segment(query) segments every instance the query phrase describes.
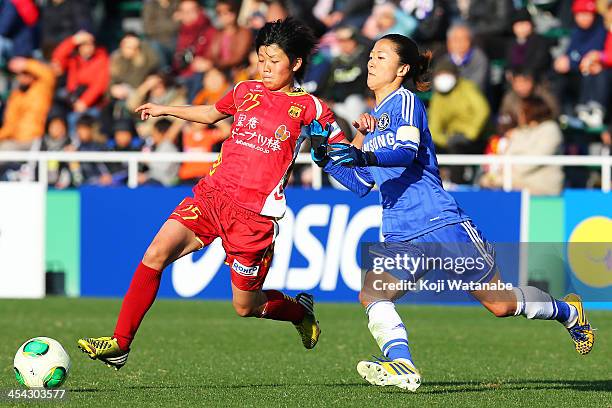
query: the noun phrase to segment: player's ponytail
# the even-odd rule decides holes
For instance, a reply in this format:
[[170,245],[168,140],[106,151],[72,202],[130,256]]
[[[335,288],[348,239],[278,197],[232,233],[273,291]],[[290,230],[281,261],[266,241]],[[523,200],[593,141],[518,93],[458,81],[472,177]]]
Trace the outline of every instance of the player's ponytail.
[[410,69],[406,78],[413,80],[417,90],[423,92],[429,90],[431,85],[430,77],[430,64],[432,57],[432,52],[428,50],[424,52],[420,53],[416,43],[408,37],[398,34],[389,34],[380,38],[393,42],[401,63],[410,65]]

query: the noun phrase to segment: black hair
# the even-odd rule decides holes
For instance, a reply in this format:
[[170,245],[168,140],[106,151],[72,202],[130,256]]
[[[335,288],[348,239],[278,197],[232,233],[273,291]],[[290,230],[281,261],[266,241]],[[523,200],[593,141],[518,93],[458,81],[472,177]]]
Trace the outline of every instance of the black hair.
[[96,125],[96,119],[92,116],[88,114],[82,114],[84,115],[80,116],[76,123],[76,126],[83,126],[87,127],[92,128]]
[[154,123],[153,128],[158,132],[162,134],[164,134],[169,130],[172,125],[171,121],[165,118],[162,118]]
[[302,58],[302,64],[299,70],[295,74],[296,79],[301,80],[305,72],[309,57],[313,52],[317,44],[317,40],[311,29],[296,19],[290,17],[284,20],[279,20],[265,24],[258,33],[255,42],[257,52],[259,52],[260,47],[265,46],[276,45],[284,51],[293,65],[298,58]]
[[421,53],[416,42],[408,37],[398,34],[387,34],[379,40],[388,40],[394,43],[395,50],[399,57],[401,63],[411,65],[408,73],[406,79],[413,79],[417,90],[423,92],[430,89],[431,83],[429,76],[429,70],[432,57],[432,52],[428,50]]
[[513,77],[529,77],[533,79],[534,81],[538,79],[537,77],[537,73],[531,68],[524,66],[516,66],[511,69],[511,73]]
[[237,15],[240,11],[240,1],[238,0],[217,0],[216,5],[224,4],[224,5],[228,6],[231,11]]

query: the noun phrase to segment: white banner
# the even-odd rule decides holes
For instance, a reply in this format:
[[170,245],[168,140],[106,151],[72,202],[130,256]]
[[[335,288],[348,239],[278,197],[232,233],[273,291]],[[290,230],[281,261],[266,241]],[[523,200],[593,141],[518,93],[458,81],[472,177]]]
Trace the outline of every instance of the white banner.
[[0,298],[40,298],[45,296],[45,264],[44,260],[45,236],[45,187],[39,183],[0,183]]

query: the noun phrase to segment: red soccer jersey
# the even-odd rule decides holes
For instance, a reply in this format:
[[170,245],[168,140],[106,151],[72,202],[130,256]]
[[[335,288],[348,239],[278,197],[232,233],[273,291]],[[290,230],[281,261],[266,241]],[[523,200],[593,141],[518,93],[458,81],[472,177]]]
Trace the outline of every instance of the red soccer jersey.
[[316,97],[303,91],[288,93],[268,90],[261,81],[245,81],[238,84],[214,106],[219,112],[234,116],[231,135],[223,144],[219,157],[210,170],[209,176],[201,181],[226,192],[240,206],[266,216],[282,217],[286,209],[284,186],[295,158],[296,149],[302,126],[308,125],[317,118],[323,126],[331,122],[332,128],[330,142],[337,142],[343,139],[344,135],[335,120],[331,110]]

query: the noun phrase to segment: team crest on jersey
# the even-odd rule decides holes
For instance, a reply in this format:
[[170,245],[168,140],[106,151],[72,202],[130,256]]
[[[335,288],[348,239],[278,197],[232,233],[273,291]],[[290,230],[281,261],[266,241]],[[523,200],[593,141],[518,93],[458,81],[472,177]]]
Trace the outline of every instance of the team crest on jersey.
[[302,107],[301,107],[293,105],[289,108],[288,113],[288,115],[293,119],[297,119],[300,115],[302,111]]
[[275,134],[275,138],[281,140],[279,141],[284,141],[288,139],[290,136],[290,131],[288,130],[287,129],[286,125],[281,125],[276,129]]
[[390,121],[389,115],[386,113],[385,113],[378,119],[377,126],[378,130],[383,131],[387,129],[389,127]]

